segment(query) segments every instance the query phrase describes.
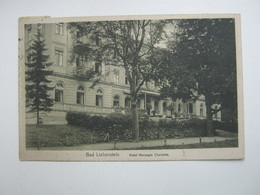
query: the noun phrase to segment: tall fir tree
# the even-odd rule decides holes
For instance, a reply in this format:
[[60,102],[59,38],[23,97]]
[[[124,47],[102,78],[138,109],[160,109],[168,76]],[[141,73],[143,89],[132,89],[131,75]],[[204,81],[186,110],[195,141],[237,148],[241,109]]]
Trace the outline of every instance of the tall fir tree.
[[49,56],[43,53],[47,50],[46,46],[45,41],[42,34],[40,29],[37,29],[37,34],[36,34],[32,44],[29,48],[27,55],[27,60],[26,67],[27,65],[26,78],[26,98],[28,103],[27,106],[31,108],[31,111],[36,111],[37,117],[37,124],[41,123],[40,122],[40,111],[48,112],[52,110],[53,100],[48,93],[48,91],[54,88],[47,86],[51,81],[47,77],[52,74],[52,71],[47,68],[53,64],[48,62]]

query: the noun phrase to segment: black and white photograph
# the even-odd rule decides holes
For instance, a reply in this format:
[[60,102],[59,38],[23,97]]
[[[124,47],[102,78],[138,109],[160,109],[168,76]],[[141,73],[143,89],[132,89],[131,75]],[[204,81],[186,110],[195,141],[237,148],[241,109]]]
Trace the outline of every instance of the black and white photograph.
[[240,18],[239,14],[217,14],[213,15],[172,15],[89,17],[65,18],[35,17],[19,18],[19,78],[20,160],[85,161],[122,161],[181,160],[244,159],[243,99]]

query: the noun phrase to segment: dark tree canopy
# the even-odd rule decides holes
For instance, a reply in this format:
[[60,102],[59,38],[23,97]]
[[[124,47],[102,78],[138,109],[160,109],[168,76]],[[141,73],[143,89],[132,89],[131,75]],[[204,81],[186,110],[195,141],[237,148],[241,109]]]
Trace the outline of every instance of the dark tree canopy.
[[[178,30],[173,34],[174,38],[173,41],[168,41],[168,53],[164,63],[162,65],[160,73],[167,80],[162,89],[162,93],[170,96],[174,99],[181,98],[185,101],[189,99],[195,99],[201,95],[205,95],[205,100],[207,107],[207,117],[212,118],[212,115],[220,110],[224,107],[236,108],[237,101],[236,92],[236,60],[235,37],[235,26],[234,19],[183,19],[178,21]],[[223,106],[217,109],[212,108],[215,103]]]

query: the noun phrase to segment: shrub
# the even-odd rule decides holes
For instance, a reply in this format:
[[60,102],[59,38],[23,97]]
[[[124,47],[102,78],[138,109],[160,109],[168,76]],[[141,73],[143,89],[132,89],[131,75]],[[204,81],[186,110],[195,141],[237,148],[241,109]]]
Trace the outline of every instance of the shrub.
[[129,125],[129,124],[131,120],[132,119],[128,116],[122,113],[116,112],[115,112],[108,114],[107,117],[113,124],[125,126]]
[[90,116],[85,113],[75,112],[71,112],[71,111],[66,114],[66,119],[69,125],[74,125],[83,126],[87,127],[89,125],[90,121]]

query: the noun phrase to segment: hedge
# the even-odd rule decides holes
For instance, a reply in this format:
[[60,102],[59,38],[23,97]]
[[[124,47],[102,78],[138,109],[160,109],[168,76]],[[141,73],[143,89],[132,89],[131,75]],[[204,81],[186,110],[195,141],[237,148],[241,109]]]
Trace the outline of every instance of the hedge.
[[[91,130],[94,133],[104,136],[108,133],[111,140],[130,140],[134,137],[132,129],[132,119],[130,113],[124,114],[118,112],[110,113],[106,117],[100,116],[91,116],[85,113],[72,112],[68,112],[66,118],[69,125],[75,125],[84,127]],[[206,121],[198,119],[192,119],[184,121],[180,121],[163,119],[158,122],[151,120],[144,114],[140,114],[139,117],[140,139],[144,140],[149,139],[167,138],[180,137],[197,137],[206,135]]]

